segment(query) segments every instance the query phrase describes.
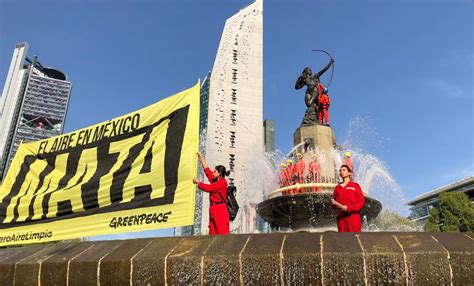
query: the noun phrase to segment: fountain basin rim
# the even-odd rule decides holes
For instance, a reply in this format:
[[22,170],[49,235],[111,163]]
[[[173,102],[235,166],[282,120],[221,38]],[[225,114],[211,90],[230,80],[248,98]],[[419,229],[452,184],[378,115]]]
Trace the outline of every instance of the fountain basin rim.
[[[270,199],[276,197],[278,193],[283,193],[281,192],[286,191],[296,189],[298,190],[302,188],[315,187],[319,187],[334,188],[339,184],[333,183],[310,183],[300,184],[298,183],[296,184],[280,188],[273,191],[268,194],[267,199]],[[316,193],[331,193],[332,195],[332,191],[320,191]],[[363,192],[364,197],[365,196],[369,196],[367,192]]]
[[[330,191],[326,190],[324,191],[289,194],[275,197],[268,199],[260,203],[256,207],[256,212],[267,222],[274,226],[291,228],[293,231],[304,228],[318,229],[322,227],[335,226],[336,220],[336,210],[331,207],[331,200],[334,194]],[[369,219],[373,219],[379,214],[382,209],[382,205],[377,199],[364,195],[365,202],[363,207],[360,211],[361,217],[365,215]]]
[[268,195],[268,198],[270,198],[274,196],[274,194],[278,194],[277,193],[289,190],[296,189],[311,187],[324,187],[333,188],[338,185],[334,183],[308,183],[302,184],[296,183],[296,184],[280,188],[273,191]]

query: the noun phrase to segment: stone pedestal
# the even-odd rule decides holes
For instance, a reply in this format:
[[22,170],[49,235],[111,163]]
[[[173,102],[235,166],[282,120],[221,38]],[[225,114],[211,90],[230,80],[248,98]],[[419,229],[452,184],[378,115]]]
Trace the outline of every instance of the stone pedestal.
[[323,178],[324,182],[333,183],[337,182],[337,177],[336,168],[334,160],[335,153],[336,137],[334,132],[331,127],[322,125],[316,125],[301,126],[297,128],[293,135],[294,139],[294,147],[303,142],[307,143],[297,148],[297,152],[304,154],[304,159],[307,165],[311,160],[311,153],[307,150],[314,150],[313,153],[317,153],[321,164],[321,177]]
[[[333,150],[336,143],[336,137],[334,132],[330,126],[319,125],[315,125],[301,126],[297,128],[293,135],[294,139],[294,147],[302,142],[308,142],[312,147],[317,146],[321,149],[326,151]],[[303,146],[297,150],[303,154]]]

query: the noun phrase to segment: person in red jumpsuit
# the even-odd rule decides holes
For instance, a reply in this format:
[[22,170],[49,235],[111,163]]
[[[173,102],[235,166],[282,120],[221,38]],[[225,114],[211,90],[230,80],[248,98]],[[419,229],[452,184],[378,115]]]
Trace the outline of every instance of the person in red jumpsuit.
[[280,166],[279,180],[279,184],[280,188],[290,185],[288,183],[288,178],[286,170],[286,165],[285,163],[281,163]]
[[199,159],[207,177],[210,183],[208,184],[201,182],[195,177],[192,181],[202,190],[209,193],[210,208],[209,209],[209,235],[224,234],[229,234],[230,224],[229,213],[227,207],[227,191],[228,183],[224,176],[228,176],[230,172],[226,171],[225,167],[221,165],[216,166],[214,170],[211,171],[205,160],[204,156],[198,152]]
[[351,180],[352,170],[346,165],[341,165],[339,172],[343,180],[344,181],[336,186],[333,193],[332,206],[338,210],[337,217],[338,232],[361,232],[361,221],[360,212],[364,205],[365,200],[360,186]]
[[319,94],[318,99],[318,121],[320,125],[323,125],[323,120],[324,118],[325,125],[329,126],[329,119],[328,110],[330,106],[330,101],[327,90],[322,84],[318,84],[318,90]]
[[[320,174],[321,166],[316,154],[315,153],[312,157],[312,161],[310,162],[308,166],[309,170],[309,181],[312,183],[320,183]],[[322,187],[318,187],[312,186],[311,188],[311,192],[322,191]]]
[[[304,182],[304,176],[305,162],[301,153],[297,153],[296,157],[297,161],[294,165],[294,171],[295,179],[295,183],[303,184]],[[303,189],[300,189],[299,192],[303,192]]]
[[[286,165],[285,163],[281,163],[280,166],[279,180],[279,184],[280,188],[282,188],[290,185],[290,180],[287,173],[286,169]],[[282,193],[283,195],[287,195],[288,193],[288,191],[283,191]]]
[[[289,180],[289,185],[293,185],[295,182],[295,178],[293,161],[290,159],[287,160],[287,165],[286,170],[287,176]],[[289,191],[288,189],[288,194],[293,194],[297,191],[294,189],[290,189]]]

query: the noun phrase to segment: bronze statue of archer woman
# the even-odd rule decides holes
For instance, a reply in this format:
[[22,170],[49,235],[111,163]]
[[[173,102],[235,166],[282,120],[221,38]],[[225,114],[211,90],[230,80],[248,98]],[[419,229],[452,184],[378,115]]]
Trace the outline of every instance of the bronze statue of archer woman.
[[318,83],[320,82],[319,78],[334,64],[334,60],[335,59],[331,58],[328,64],[316,74],[312,75],[312,70],[308,67],[304,68],[302,73],[297,80],[295,85],[295,89],[300,89],[304,86],[308,86],[305,93],[305,103],[307,107],[303,120],[302,125],[310,125],[318,123],[317,116],[318,111],[317,108],[317,101],[319,94],[317,87]]

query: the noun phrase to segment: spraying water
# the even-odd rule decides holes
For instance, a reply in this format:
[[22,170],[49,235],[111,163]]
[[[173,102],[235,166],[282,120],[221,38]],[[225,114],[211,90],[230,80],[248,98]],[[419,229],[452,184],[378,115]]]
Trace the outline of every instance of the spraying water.
[[383,203],[384,208],[396,213],[404,215],[408,214],[408,210],[402,189],[395,181],[390,173],[386,163],[373,154],[369,153],[367,150],[372,150],[383,151],[387,149],[386,143],[389,139],[382,136],[378,133],[372,124],[370,118],[357,116],[349,122],[346,134],[343,134],[342,147],[351,152],[353,156],[355,173],[354,180],[360,184],[363,190]]

